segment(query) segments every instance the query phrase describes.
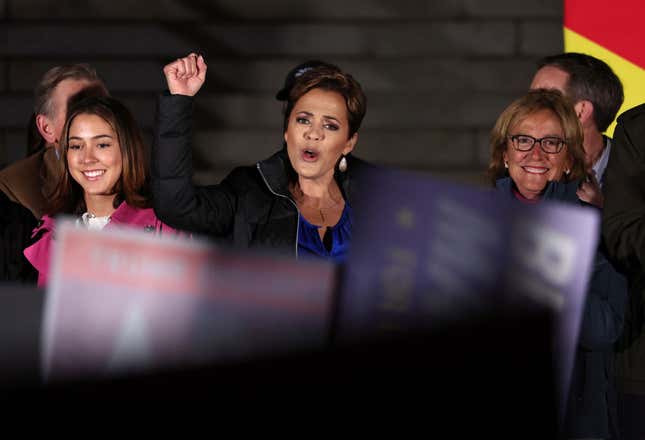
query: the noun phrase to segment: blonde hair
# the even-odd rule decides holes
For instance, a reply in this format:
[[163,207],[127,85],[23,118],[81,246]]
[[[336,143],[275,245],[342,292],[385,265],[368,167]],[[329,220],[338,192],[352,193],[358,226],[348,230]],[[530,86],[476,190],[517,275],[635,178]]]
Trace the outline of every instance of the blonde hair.
[[564,132],[566,151],[571,160],[570,173],[562,176],[562,181],[571,181],[581,179],[585,174],[585,154],[583,146],[583,132],[578,118],[571,102],[556,90],[537,89],[530,91],[525,95],[511,103],[498,118],[490,135],[490,149],[491,153],[487,174],[493,186],[499,178],[507,176],[508,172],[504,165],[503,154],[508,145],[508,140],[511,130],[531,115],[543,110],[549,110],[557,117]]

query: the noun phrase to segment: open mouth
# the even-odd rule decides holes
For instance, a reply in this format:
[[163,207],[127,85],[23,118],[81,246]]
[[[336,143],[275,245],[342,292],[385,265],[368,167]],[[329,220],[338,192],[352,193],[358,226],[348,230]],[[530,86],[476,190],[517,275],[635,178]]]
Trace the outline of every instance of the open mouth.
[[532,174],[545,174],[548,170],[548,168],[544,167],[539,167],[525,166],[521,168],[523,168],[525,172]]
[[318,156],[318,152],[316,150],[310,149],[304,149],[302,153],[304,160],[309,161],[314,161],[316,160]]

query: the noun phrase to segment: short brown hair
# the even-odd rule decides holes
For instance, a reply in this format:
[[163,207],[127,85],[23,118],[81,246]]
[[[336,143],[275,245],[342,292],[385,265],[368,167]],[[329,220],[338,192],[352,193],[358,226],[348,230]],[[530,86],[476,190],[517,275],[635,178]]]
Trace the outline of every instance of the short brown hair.
[[289,93],[284,112],[284,130],[286,132],[290,115],[296,102],[304,95],[311,90],[319,88],[325,90],[337,92],[344,98],[347,110],[349,127],[349,137],[353,136],[359,129],[366,112],[367,106],[367,100],[359,83],[349,74],[342,71],[336,66],[327,63],[307,70],[297,77]]
[[568,97],[574,104],[582,100],[589,100],[593,105],[593,118],[597,128],[600,132],[604,132],[613,121],[624,99],[623,87],[621,81],[608,64],[603,61],[588,54],[569,52],[545,57],[537,62],[538,69],[547,66],[553,66],[565,72],[569,75],[565,90]]
[[493,186],[498,179],[509,174],[504,166],[503,153],[508,145],[508,137],[512,129],[531,115],[542,110],[549,110],[557,117],[564,131],[566,150],[572,160],[571,172],[563,176],[564,181],[570,181],[582,178],[585,173],[585,155],[583,147],[583,134],[581,126],[571,102],[557,90],[536,89],[530,91],[525,95],[511,103],[498,118],[490,135],[490,147],[491,155],[488,168],[488,175]]
[[[129,110],[119,101],[110,97],[89,97],[73,104],[69,110],[61,138],[61,150],[66,156],[69,145],[69,132],[71,125],[76,117],[82,114],[95,115],[106,121],[116,133],[122,157],[122,173],[113,189],[116,194],[114,202],[114,209],[123,201],[134,207],[144,208],[150,205],[149,190],[147,186],[148,176],[145,147],[140,130]],[[48,214],[52,215],[62,213],[78,215],[86,210],[82,187],[70,176],[68,162],[65,157],[63,161],[65,170],[55,190]]]

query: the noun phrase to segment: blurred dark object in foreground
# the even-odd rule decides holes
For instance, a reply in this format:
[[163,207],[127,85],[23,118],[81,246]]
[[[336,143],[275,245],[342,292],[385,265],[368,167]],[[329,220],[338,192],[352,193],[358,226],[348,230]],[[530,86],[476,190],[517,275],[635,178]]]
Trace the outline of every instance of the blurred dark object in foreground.
[[37,273],[21,252],[31,243],[31,232],[39,222],[27,208],[11,200],[9,196],[3,191],[9,191],[4,182],[0,181],[0,282],[18,282],[35,284],[37,279]]
[[346,346],[334,346],[322,351],[294,353],[278,357],[265,357],[233,363],[170,371],[163,371],[117,379],[61,383],[41,386],[37,369],[41,292],[18,287],[13,290],[5,287],[2,291],[2,313],[10,313],[5,303],[13,301],[13,316],[3,315],[3,341],[12,343],[2,359],[15,359],[12,369],[3,371],[3,379],[20,370],[20,381],[4,382],[5,388],[1,394],[4,404],[27,403],[54,413],[103,408],[138,408],[192,411],[186,402],[205,404],[210,408],[243,408],[245,415],[297,415],[302,420],[320,419],[333,426],[337,415],[350,415],[358,424],[364,415],[372,419],[370,431],[380,424],[404,423],[409,427],[421,427],[431,434],[444,433],[454,436],[468,434],[498,438],[554,438],[556,434],[556,398],[552,364],[552,326],[550,314],[531,310],[500,310],[459,322],[450,323],[427,332],[412,332]]
[[0,283],[0,388],[17,388],[38,383],[40,372],[40,348],[41,324],[44,301],[44,291],[34,286],[21,285],[16,283]]
[[645,397],[641,394],[620,392],[618,396],[618,403],[619,425],[621,428],[621,438],[624,440],[642,440],[645,436],[645,422],[642,420],[645,413]]

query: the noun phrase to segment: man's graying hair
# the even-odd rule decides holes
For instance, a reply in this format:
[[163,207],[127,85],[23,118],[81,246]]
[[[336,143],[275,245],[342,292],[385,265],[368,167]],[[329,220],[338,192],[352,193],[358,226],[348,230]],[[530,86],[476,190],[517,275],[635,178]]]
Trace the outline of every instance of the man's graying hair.
[[[52,117],[56,111],[52,107],[52,94],[58,84],[67,79],[84,80],[99,84],[105,89],[102,79],[98,75],[95,69],[86,64],[72,64],[68,65],[57,66],[52,68],[46,72],[36,86],[34,92],[34,115],[43,114]],[[107,94],[107,89],[104,93]]]

